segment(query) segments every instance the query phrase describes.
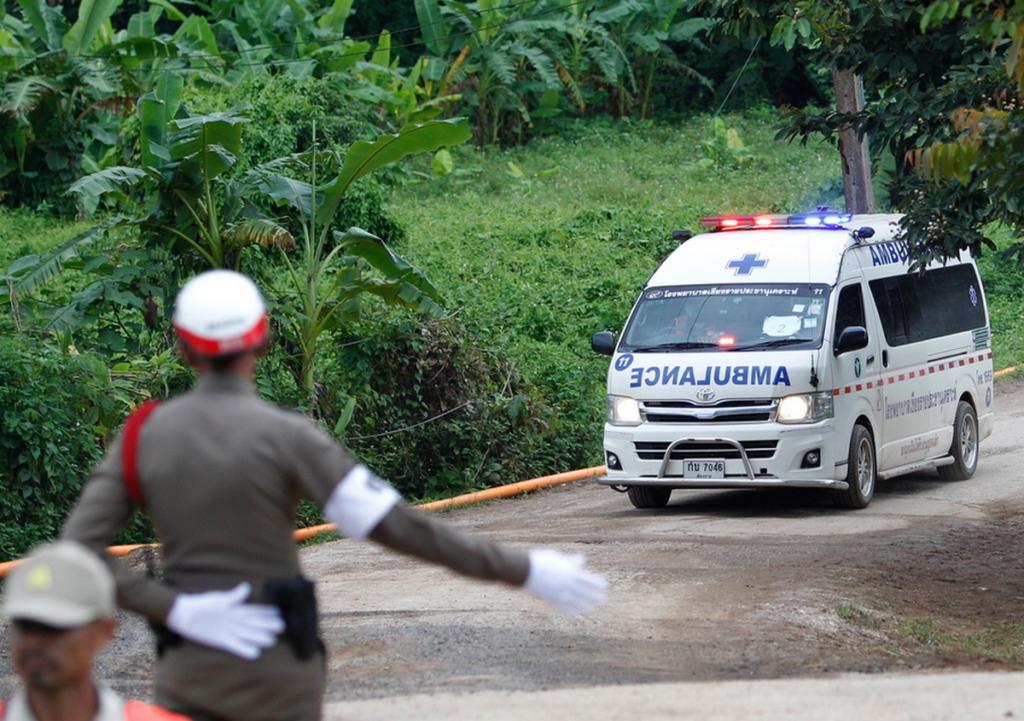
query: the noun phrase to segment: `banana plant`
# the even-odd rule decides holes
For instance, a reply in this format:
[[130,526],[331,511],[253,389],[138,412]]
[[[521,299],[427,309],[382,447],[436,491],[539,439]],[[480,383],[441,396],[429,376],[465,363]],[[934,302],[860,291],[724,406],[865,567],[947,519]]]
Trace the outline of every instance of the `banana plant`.
[[516,128],[531,125],[529,101],[547,91],[561,91],[566,80],[565,64],[558,39],[570,31],[559,3],[554,0],[528,0],[524,2],[508,3],[498,0],[483,0],[470,4],[448,0],[417,0],[416,8],[422,31],[431,52],[441,52],[442,70],[434,69],[429,78],[442,78],[441,87],[455,89],[476,114],[477,140],[480,144],[497,143]]
[[[431,315],[439,313],[441,296],[422,272],[400,257],[378,237],[360,228],[338,229],[335,218],[347,191],[363,177],[410,156],[465,142],[471,136],[466,120],[437,120],[411,125],[371,141],[356,141],[342,154],[317,149],[274,160],[242,172],[234,172],[247,117],[243,108],[207,115],[191,115],[181,102],[182,80],[165,74],[154,91],[139,100],[141,167],[116,166],[85,176],[69,189],[84,212],[95,212],[105,199],[122,212],[65,245],[57,256],[19,258],[4,277],[12,291],[11,302],[59,272],[60,262],[109,232],[135,228],[154,258],[175,258],[178,277],[165,278],[164,298],[170,297],[181,278],[205,267],[238,267],[244,249],[254,245],[278,249],[284,272],[269,273],[265,284],[274,289],[286,334],[297,349],[296,381],[309,400],[311,412],[318,412],[315,366],[323,336],[355,318],[364,295]],[[111,293],[92,290],[72,300],[74,312],[56,313],[55,317],[82,317],[85,302],[101,302]]]
[[[636,103],[641,118],[647,118],[656,73],[659,68],[667,68],[698,82],[709,89],[713,89],[711,82],[703,75],[679,59],[675,48],[684,45],[699,51],[708,49],[702,38],[719,24],[715,19],[696,16],[687,16],[684,11],[687,0],[621,0],[595,12],[592,18],[606,27],[622,51],[622,57],[631,59],[624,62],[632,63],[641,79],[633,85],[639,96]],[[619,97],[625,99],[627,94],[620,84]]]
[[131,208],[133,201],[143,212],[123,222],[138,227],[145,244],[162,247],[183,260],[188,268],[238,266],[245,246],[255,244],[288,244],[290,236],[245,195],[254,189],[246,174],[239,179],[230,176],[241,149],[242,128],[249,120],[243,107],[206,115],[191,115],[181,103],[183,80],[175,74],[164,74],[155,90],[138,99],[141,167],[112,166],[78,179],[67,192],[77,198],[81,212],[94,213],[104,196],[112,196],[116,204]]
[[391,305],[404,307],[429,315],[440,315],[441,295],[421,271],[396,254],[382,239],[358,227],[342,230],[334,226],[338,208],[347,191],[361,178],[411,155],[430,152],[467,141],[471,134],[464,119],[409,124],[397,133],[383,135],[372,141],[357,141],[349,147],[332,178],[321,185],[319,159],[339,160],[317,150],[315,138],[312,152],[291,158],[308,170],[309,183],[272,173],[263,179],[264,192],[296,211],[301,219],[296,252],[281,254],[288,273],[273,285],[280,306],[295,309],[285,316],[284,325],[298,351],[299,365],[296,377],[307,399],[310,412],[318,415],[319,407],[315,370],[323,336],[358,317],[362,297],[372,295]]
[[379,35],[376,46],[372,48],[366,43],[366,60],[356,60],[339,79],[347,95],[358,101],[381,108],[384,122],[390,128],[399,129],[409,124],[434,119],[459,100],[461,96],[443,87],[435,89],[424,73],[428,69],[430,62],[428,58],[422,57],[406,70],[402,68],[397,57],[391,54],[391,34],[385,29]]
[[4,90],[0,105],[0,191],[14,191],[21,202],[31,204],[57,196],[78,176],[109,164],[122,117],[132,112],[137,97],[148,89],[165,61],[177,55],[177,46],[156,34],[156,23],[164,10],[155,6],[130,18],[127,29],[115,31],[110,18],[123,5],[122,0],[85,0],[78,4],[76,20],[71,24],[65,16],[65,5],[39,0],[17,0],[18,13],[0,14],[0,75]]

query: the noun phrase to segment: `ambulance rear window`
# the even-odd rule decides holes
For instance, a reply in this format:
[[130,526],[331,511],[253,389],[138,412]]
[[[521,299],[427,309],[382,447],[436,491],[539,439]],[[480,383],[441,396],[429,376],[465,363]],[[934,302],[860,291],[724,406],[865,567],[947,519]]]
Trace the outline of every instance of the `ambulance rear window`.
[[968,264],[954,266],[872,280],[869,285],[889,346],[898,346],[985,327],[987,322],[980,283],[974,267]]

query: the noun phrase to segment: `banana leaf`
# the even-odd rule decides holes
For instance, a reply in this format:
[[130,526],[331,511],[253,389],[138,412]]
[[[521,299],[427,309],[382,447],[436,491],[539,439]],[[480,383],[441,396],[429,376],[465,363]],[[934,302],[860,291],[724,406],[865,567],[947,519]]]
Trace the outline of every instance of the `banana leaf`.
[[407,125],[396,134],[383,135],[374,141],[357,141],[350,146],[337,178],[322,189],[323,200],[317,211],[317,222],[325,227],[332,220],[343,197],[353,182],[382,167],[398,161],[409,155],[435,151],[440,148],[459,144],[471,138],[471,132],[465,119],[437,120],[419,124]]
[[380,238],[358,227],[350,227],[346,232],[334,231],[333,235],[337,244],[346,255],[362,258],[385,277],[388,287],[393,288],[394,299],[410,305],[417,305],[424,302],[420,296],[424,296],[439,305],[442,299],[439,292],[427,278],[424,273],[397,254]]
[[63,38],[62,43],[63,48],[73,54],[80,55],[89,50],[103,24],[107,22],[121,4],[123,0],[82,0],[78,9],[78,18]]

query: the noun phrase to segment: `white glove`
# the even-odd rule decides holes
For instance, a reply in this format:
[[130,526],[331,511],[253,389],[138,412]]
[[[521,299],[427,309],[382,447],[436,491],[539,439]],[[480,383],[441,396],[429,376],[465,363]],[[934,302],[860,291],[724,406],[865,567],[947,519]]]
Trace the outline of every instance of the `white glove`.
[[602,575],[584,569],[585,559],[582,554],[571,555],[549,549],[537,549],[529,552],[530,569],[524,587],[528,592],[553,605],[568,616],[588,613],[605,602],[607,595],[607,582]]
[[247,660],[253,660],[259,657],[263,649],[274,645],[278,636],[284,629],[284,624],[277,606],[250,604],[245,602],[251,591],[250,583],[241,583],[231,590],[178,595],[167,617],[167,627],[191,641],[224,651]]

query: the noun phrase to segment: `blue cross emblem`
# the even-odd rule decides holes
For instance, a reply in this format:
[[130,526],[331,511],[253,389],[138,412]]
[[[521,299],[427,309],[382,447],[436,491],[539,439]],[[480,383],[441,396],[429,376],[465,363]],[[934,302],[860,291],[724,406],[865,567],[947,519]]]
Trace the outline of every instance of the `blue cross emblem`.
[[745,254],[742,258],[728,261],[727,265],[727,269],[735,269],[735,275],[750,275],[753,269],[766,267],[768,262],[765,260],[759,259],[758,254]]

